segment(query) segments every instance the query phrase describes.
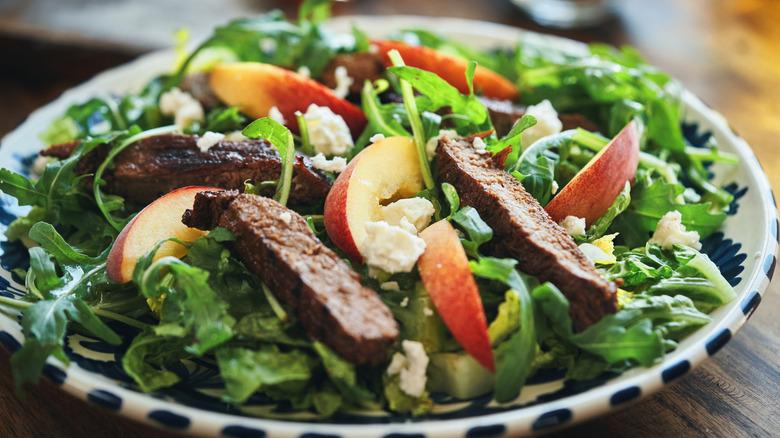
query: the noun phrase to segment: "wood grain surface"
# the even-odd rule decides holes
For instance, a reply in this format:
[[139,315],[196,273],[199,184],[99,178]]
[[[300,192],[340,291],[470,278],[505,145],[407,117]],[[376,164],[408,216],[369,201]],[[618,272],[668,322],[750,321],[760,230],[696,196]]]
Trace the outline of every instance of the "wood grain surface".
[[[636,47],[647,59],[675,77],[725,117],[754,150],[776,191],[780,184],[780,2],[770,0],[625,0],[619,2],[619,16],[596,28],[557,32],[534,24],[506,0],[467,0],[434,1],[408,0],[380,1],[357,0],[336,6],[336,14],[414,14],[471,18],[502,23],[590,42],[595,41]],[[770,285],[759,306],[747,323],[720,352],[664,389],[614,413],[547,435],[557,437],[637,436],[642,437],[780,437],[780,284],[777,280]],[[31,111],[57,97],[64,90],[113,65],[117,65],[151,49],[167,46],[165,39],[147,39],[136,45],[122,34],[120,25],[91,23],[83,33],[71,21],[59,23],[53,8],[81,8],[84,17],[100,11],[113,17],[105,2],[82,0],[0,0],[0,137],[18,125]],[[14,392],[7,350],[0,348],[0,437],[171,437],[180,436],[126,419],[71,396],[47,381],[28,388],[27,398],[19,399]],[[115,1],[116,7],[139,23],[152,14],[150,34],[166,35],[164,12],[150,10],[152,2]],[[256,13],[277,6],[292,15],[296,2],[247,1],[222,1],[228,13]],[[175,23],[202,22],[206,0],[193,0],[175,16]],[[178,2],[157,2],[162,9]],[[73,21],[73,15],[59,14]]]

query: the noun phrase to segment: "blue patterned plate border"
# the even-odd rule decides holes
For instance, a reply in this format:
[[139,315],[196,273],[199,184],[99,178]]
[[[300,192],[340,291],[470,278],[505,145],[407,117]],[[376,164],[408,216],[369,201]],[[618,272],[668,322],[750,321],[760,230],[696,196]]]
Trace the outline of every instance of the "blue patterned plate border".
[[[652,368],[636,368],[618,376],[607,376],[585,383],[563,385],[558,374],[537,376],[515,402],[503,405],[492,403],[489,396],[464,401],[438,397],[436,413],[418,420],[384,413],[343,413],[327,423],[315,423],[307,416],[289,412],[268,400],[253,398],[243,412],[219,402],[219,383],[212,364],[205,360],[188,362],[178,371],[187,376],[187,383],[153,395],[133,391],[131,382],[118,365],[124,347],[112,347],[79,334],[70,333],[66,350],[73,363],[67,368],[53,360],[48,363],[44,374],[65,390],[104,409],[163,428],[200,436],[247,437],[446,437],[455,436],[478,437],[549,431],[608,413],[661,389],[721,349],[754,312],[773,275],[778,245],[778,212],[769,182],[748,145],[732,131],[725,120],[688,91],[684,95],[684,133],[695,146],[712,135],[722,149],[739,155],[743,163],[736,169],[712,166],[715,182],[736,195],[723,229],[705,240],[703,249],[718,265],[739,296],[736,300],[712,313],[713,321],[681,342],[678,349]],[[23,171],[28,157],[44,146],[37,140],[40,132],[72,103],[83,101],[95,95],[139,89],[151,76],[171,70],[174,55],[160,51],[103,73],[63,94],[60,98],[38,110],[0,142],[0,164],[15,171]],[[458,19],[405,16],[340,17],[330,23],[335,30],[348,31],[354,23],[371,36],[382,36],[401,28],[432,28],[478,48],[507,46],[519,38],[536,38],[559,49],[583,51],[583,44],[496,24]],[[25,264],[25,250],[0,238],[0,295],[14,299],[24,294],[24,287],[15,281],[9,269]],[[22,337],[18,315],[0,312],[0,343],[12,352],[21,346]],[[23,211],[6,195],[0,195],[0,230]],[[251,414],[262,414],[276,419],[257,419]],[[114,327],[120,332],[127,327]]]

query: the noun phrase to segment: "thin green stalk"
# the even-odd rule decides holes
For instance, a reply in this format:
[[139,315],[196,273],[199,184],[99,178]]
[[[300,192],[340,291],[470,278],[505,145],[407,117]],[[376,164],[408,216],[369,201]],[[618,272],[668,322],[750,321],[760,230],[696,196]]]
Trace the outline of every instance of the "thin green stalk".
[[[417,108],[412,86],[408,81],[401,79],[400,82],[405,108],[411,125],[414,139],[416,143],[423,179],[426,188],[430,190],[434,189],[435,185],[428,160],[426,148],[426,141],[422,121]],[[400,54],[397,50],[393,50],[387,53],[395,67],[400,67],[405,66],[404,62]]]
[[112,319],[116,321],[121,322],[129,326],[142,330],[150,326],[149,324],[143,323],[135,319],[113,312],[105,310],[95,307],[91,307],[92,312],[97,316]]

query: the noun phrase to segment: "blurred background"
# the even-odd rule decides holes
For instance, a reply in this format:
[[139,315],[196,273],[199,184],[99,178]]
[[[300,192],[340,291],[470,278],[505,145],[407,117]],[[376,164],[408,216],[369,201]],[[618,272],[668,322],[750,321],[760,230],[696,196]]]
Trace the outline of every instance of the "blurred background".
[[[615,16],[597,26],[568,30],[542,27],[509,0],[353,0],[334,5],[334,15],[371,14],[408,14],[459,17],[491,21],[564,36],[586,42],[597,41],[618,45],[632,44],[650,61],[676,77],[712,107],[724,113],[734,126],[752,144],[769,144],[771,139],[780,138],[780,125],[776,116],[780,111],[780,86],[766,86],[780,82],[780,2],[773,0],[620,0],[615,2]],[[298,0],[0,0],[0,104],[0,133],[7,132],[23,120],[25,114],[55,97],[68,87],[87,79],[96,73],[150,51],[173,47],[175,30],[187,27],[194,42],[205,38],[213,27],[238,17],[256,14],[275,8],[281,9],[290,17],[296,17]],[[13,97],[32,88],[39,99],[20,101]],[[759,153],[761,159],[776,162],[780,156]],[[752,107],[750,112],[730,112],[730,108]],[[774,187],[780,187],[780,178],[771,176]]]

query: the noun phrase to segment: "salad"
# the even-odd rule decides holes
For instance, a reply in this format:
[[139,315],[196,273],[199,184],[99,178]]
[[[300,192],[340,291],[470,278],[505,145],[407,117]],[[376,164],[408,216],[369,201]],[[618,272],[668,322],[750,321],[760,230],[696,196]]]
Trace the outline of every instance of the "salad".
[[[38,380],[48,356],[67,363],[63,341],[67,330],[83,331],[115,345],[123,341],[107,322],[124,324],[136,330],[121,364],[139,390],[152,391],[178,384],[177,364],[195,356],[215,361],[224,382],[224,401],[239,406],[257,393],[326,419],[342,410],[377,409],[422,416],[433,408],[432,393],[468,398],[490,393],[499,404],[516,398],[527,380],[542,370],[565,370],[567,379],[584,380],[658,362],[688,334],[711,321],[708,313],[734,298],[734,291],[699,245],[723,223],[733,195],[709,182],[708,162],[736,163],[712,143],[693,146],[680,128],[679,86],[630,50],[591,45],[587,54],[564,53],[523,40],[510,50],[480,52],[420,29],[372,41],[357,28],[348,36],[326,30],[330,1],[305,1],[296,23],[275,12],[225,24],[168,74],[153,79],[140,93],[97,98],[71,107],[42,134],[48,144],[28,176],[0,169],[0,189],[31,209],[9,226],[5,236],[29,246],[29,268],[15,272],[27,285],[25,300],[0,299],[3,307],[21,310],[26,342],[11,360],[18,388]],[[331,324],[332,308],[350,309],[351,298],[325,307],[303,304],[279,285],[300,283],[299,296],[334,297],[319,288],[341,280],[306,283],[299,264],[283,262],[290,270],[265,267],[268,259],[282,260],[304,240],[329,257],[321,272],[339,272],[377,314],[349,330],[358,312]],[[197,209],[208,195],[228,200],[230,207],[259,209],[253,220],[226,220],[220,208]],[[566,279],[586,270],[599,293]],[[486,186],[497,178],[513,190],[509,200]],[[542,241],[516,223],[528,220],[529,227],[545,229]],[[377,341],[366,341],[378,320],[385,321]],[[180,219],[206,212],[210,225]],[[268,229],[283,229],[282,237],[268,244]],[[524,250],[512,252],[517,233],[531,235],[519,240]],[[265,252],[241,251],[256,240]],[[556,263],[535,268],[545,256]],[[541,222],[522,215],[534,210]],[[463,163],[479,163],[479,173]]]

